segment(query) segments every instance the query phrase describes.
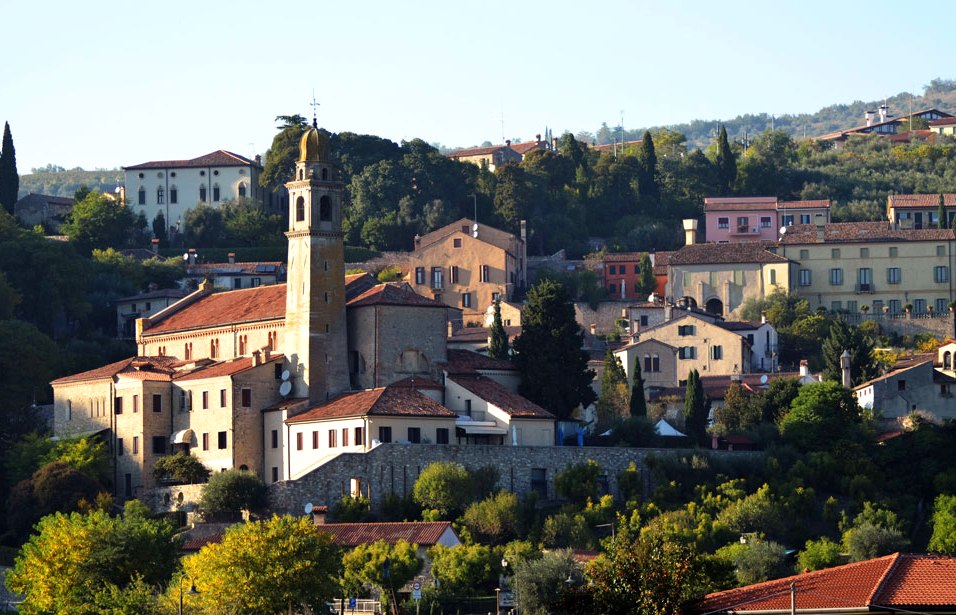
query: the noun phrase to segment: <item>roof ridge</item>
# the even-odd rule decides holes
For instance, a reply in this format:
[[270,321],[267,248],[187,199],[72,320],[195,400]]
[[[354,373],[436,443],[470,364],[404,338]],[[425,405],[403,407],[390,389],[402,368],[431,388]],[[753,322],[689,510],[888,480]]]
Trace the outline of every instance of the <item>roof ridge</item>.
[[882,590],[885,582],[889,579],[891,574],[895,571],[901,560],[902,556],[900,552],[896,552],[885,557],[892,558],[890,564],[877,581],[872,591],[867,599],[867,606],[871,606],[873,603],[876,597]]

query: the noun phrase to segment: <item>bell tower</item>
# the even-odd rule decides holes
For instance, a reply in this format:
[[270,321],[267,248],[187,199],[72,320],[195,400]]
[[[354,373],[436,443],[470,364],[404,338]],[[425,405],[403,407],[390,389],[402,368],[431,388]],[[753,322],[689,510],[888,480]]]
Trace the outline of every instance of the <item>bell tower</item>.
[[327,135],[320,131],[314,119],[313,125],[306,130],[301,139],[294,179],[286,184],[289,194],[288,258],[286,307],[285,348],[294,376],[294,397],[309,398],[311,403],[321,402],[349,389],[344,278],[344,243],[341,229],[344,187],[342,183],[334,180]]

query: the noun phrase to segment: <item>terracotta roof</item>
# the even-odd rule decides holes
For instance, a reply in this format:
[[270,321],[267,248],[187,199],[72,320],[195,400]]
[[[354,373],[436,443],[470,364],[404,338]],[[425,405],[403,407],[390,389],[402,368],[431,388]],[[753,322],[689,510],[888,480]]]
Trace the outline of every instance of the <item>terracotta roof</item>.
[[799,201],[777,202],[777,210],[794,209],[808,209],[815,208],[830,209],[831,203],[829,199],[822,200],[803,200]]
[[360,294],[347,302],[347,307],[361,307],[375,305],[388,305],[447,308],[444,303],[425,297],[401,285],[387,283],[377,285]]
[[53,380],[51,384],[55,384],[112,378],[120,375],[133,378],[146,379],[170,380],[173,372],[172,366],[179,360],[174,357],[142,357],[138,356],[125,359],[87,371],[63,377]]
[[718,264],[751,263],[774,263],[785,262],[789,260],[766,249],[774,244],[768,242],[754,242],[750,243],[712,243],[696,244],[685,246],[672,253],[669,265]]
[[122,168],[126,170],[181,168],[244,166],[251,166],[256,165],[253,161],[234,153],[223,150],[218,150],[190,160],[176,160],[152,161]]
[[531,401],[509,390],[490,378],[476,374],[472,375],[462,374],[450,374],[448,378],[485,401],[499,408],[514,418],[555,419],[554,415]]
[[947,118],[942,118],[929,121],[929,126],[936,126],[949,125],[956,124],[956,117],[945,117]]
[[383,540],[389,544],[394,544],[401,540],[421,546],[429,546],[437,544],[442,535],[451,528],[451,523],[446,521],[439,522],[401,522],[379,523],[316,523],[316,530],[330,534],[334,543],[344,547],[354,547]]
[[817,244],[831,242],[878,242],[901,241],[947,241],[955,239],[953,229],[905,229],[897,228],[889,221],[874,221],[872,222],[859,222],[829,223],[824,225],[824,239],[818,237],[818,227],[814,225],[795,225],[787,228],[787,232],[780,237],[779,244],[786,245]]
[[778,201],[777,197],[712,197],[704,199],[704,212],[731,211],[774,210]]
[[914,140],[922,140],[931,141],[935,139],[936,135],[937,134],[930,130],[913,130],[909,131],[904,131],[887,137],[890,142],[901,143],[908,143]]
[[118,302],[127,301],[138,301],[159,298],[174,298],[179,299],[184,297],[190,293],[179,288],[172,288],[170,289],[160,289],[146,292],[135,295],[115,300]]
[[621,253],[609,253],[605,254],[602,260],[606,263],[611,262],[639,262],[644,252],[623,252]]
[[[889,207],[897,209],[914,208],[933,208],[938,207],[939,199],[939,194],[893,194],[888,196],[888,203]],[[944,207],[952,207],[956,206],[956,194],[952,193],[944,193]],[[948,118],[953,120],[956,124],[956,118]]]
[[198,263],[185,265],[186,274],[194,276],[212,274],[241,274],[250,275],[275,274],[277,275],[285,272],[285,263],[278,261],[270,261],[266,262],[204,263]]
[[286,420],[288,424],[338,418],[369,416],[397,416],[454,418],[456,414],[415,389],[407,387],[386,387],[345,393],[329,401],[313,407]]
[[[235,375],[244,371],[254,368],[252,357],[242,357],[232,360],[219,362],[197,368],[184,373],[176,374],[173,379],[178,381],[185,380],[192,380]],[[272,354],[268,360],[262,361],[261,365],[283,360],[284,356],[280,354]]]
[[75,200],[71,197],[64,197],[49,195],[34,193],[29,193],[18,200],[18,202],[31,197],[43,200],[50,204],[68,206],[72,206]]
[[451,158],[455,158],[475,156],[489,154],[508,148],[508,145],[492,145],[494,146],[477,147],[460,149],[447,154],[447,157]]
[[891,370],[882,375],[864,382],[851,388],[854,391],[858,391],[883,381],[910,370],[928,363],[933,364],[935,361],[935,356],[924,356],[919,360],[910,360],[897,362]]
[[420,376],[410,376],[408,377],[393,383],[388,386],[398,388],[410,388],[420,390],[444,390],[444,386],[441,384],[429,378]]
[[515,151],[523,156],[536,149],[546,149],[547,145],[546,141],[528,141],[530,142],[512,143],[510,147]]
[[447,354],[448,362],[444,369],[451,374],[472,374],[479,370],[512,371],[516,369],[510,361],[503,359],[497,359],[475,352],[469,350],[453,349],[448,349]]
[[278,284],[253,288],[213,293],[203,297],[147,327],[144,331],[145,335],[226,325],[236,323],[284,319],[286,307],[286,284]]
[[659,251],[654,254],[653,267],[653,273],[656,275],[667,275],[667,267],[670,263],[672,257],[674,253],[673,251]]
[[896,553],[883,557],[807,573],[707,595],[686,610],[690,613],[770,611],[790,612],[790,583],[795,585],[798,610],[855,609],[950,607],[956,606],[956,558],[919,554],[909,555]]
[[[463,236],[472,239],[471,230],[475,221],[467,218],[462,218],[452,223],[421,236],[416,243],[416,252],[424,249],[452,235],[459,233]],[[519,240],[515,235],[485,224],[479,224],[479,235],[477,240],[490,244],[510,253]]]
[[347,274],[345,277],[345,297],[347,302],[358,296],[378,284],[377,280],[366,272],[354,274]]
[[[457,342],[461,343],[474,342],[479,343],[486,342],[490,334],[490,327],[463,327],[453,331],[452,336],[448,338],[448,342]],[[504,326],[505,332],[508,336],[511,341],[521,333],[521,326]]]
[[218,533],[199,538],[189,539],[184,541],[180,549],[182,551],[198,551],[204,547],[211,544],[217,544],[221,543],[224,537],[224,533]]

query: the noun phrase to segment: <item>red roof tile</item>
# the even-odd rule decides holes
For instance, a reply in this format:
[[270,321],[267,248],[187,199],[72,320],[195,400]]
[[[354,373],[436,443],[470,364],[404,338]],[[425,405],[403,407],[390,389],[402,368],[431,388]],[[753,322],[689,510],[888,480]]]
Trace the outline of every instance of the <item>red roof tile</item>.
[[681,248],[671,254],[669,264],[674,265],[717,264],[752,263],[770,263],[785,262],[789,260],[766,249],[774,244],[767,242],[753,242],[751,243],[709,243],[688,245]]
[[607,263],[612,262],[639,262],[644,252],[622,252],[620,253],[608,253],[604,255],[603,262]]
[[[889,195],[888,200],[889,206],[896,209],[915,208],[933,208],[938,207],[939,199],[939,194],[897,194]],[[956,194],[952,193],[944,193],[944,207],[952,207],[956,206]],[[953,119],[956,124],[956,118],[947,118]]]
[[210,167],[241,166],[254,166],[254,162],[240,155],[224,150],[218,150],[190,160],[176,160],[152,161],[122,168],[126,170],[133,170],[163,168],[187,168]]
[[276,285],[213,293],[201,298],[144,329],[145,335],[219,326],[237,323],[284,319],[286,306],[286,284]]
[[403,286],[392,284],[378,284],[348,301],[348,307],[361,307],[375,305],[392,305],[425,307],[448,308],[444,303],[422,296]]
[[514,418],[550,419],[555,420],[554,416],[548,411],[520,395],[509,390],[492,379],[479,375],[456,374],[447,376],[450,380],[476,395],[483,400],[499,408]]
[[704,199],[704,212],[733,211],[774,210],[778,201],[777,197],[712,197]]
[[653,273],[656,275],[667,275],[667,268],[674,253],[673,251],[659,251],[654,254],[653,269]]
[[415,376],[411,376],[388,385],[391,387],[402,388],[402,387],[420,390],[444,390],[444,386],[441,384],[427,377]]
[[132,357],[91,370],[63,377],[53,380],[51,384],[55,384],[112,378],[120,375],[133,378],[144,379],[170,380],[173,373],[172,365],[179,360],[173,357]]
[[[250,369],[254,368],[252,357],[242,357],[236,359],[214,363],[210,365],[202,366],[184,373],[175,374],[174,379],[178,381],[183,380],[193,380],[234,375]],[[263,365],[277,361],[281,361],[285,358],[280,354],[272,354],[268,360],[261,363]]]
[[794,583],[798,610],[847,609],[864,609],[884,607],[902,608],[956,606],[956,558],[927,555],[905,555],[897,553],[883,557],[807,573],[707,595],[687,609],[688,613],[771,611],[790,612],[790,584]]
[[547,145],[546,141],[528,141],[530,142],[512,143],[510,147],[523,156],[536,149],[546,149]]
[[334,543],[344,547],[354,547],[375,542],[381,540],[393,545],[401,540],[421,546],[429,546],[437,544],[442,535],[451,528],[451,522],[403,522],[381,523],[316,523],[316,530],[330,534]]
[[831,203],[829,199],[822,200],[803,200],[799,201],[777,202],[777,210],[792,209],[810,209],[815,208],[830,209]]
[[788,227],[786,233],[780,237],[779,243],[783,245],[792,245],[815,244],[831,242],[945,241],[953,240],[954,234],[953,229],[909,229],[897,228],[889,221],[874,221],[872,222],[859,222],[829,223],[824,225],[824,236],[820,239],[817,225],[796,225]]
[[399,416],[422,417],[455,418],[457,414],[411,387],[386,387],[345,393],[329,401],[313,407],[286,420],[289,424],[329,419],[367,416]]
[[491,146],[467,148],[454,151],[448,154],[447,157],[451,158],[455,158],[475,156],[489,154],[508,148],[508,145],[494,145]]

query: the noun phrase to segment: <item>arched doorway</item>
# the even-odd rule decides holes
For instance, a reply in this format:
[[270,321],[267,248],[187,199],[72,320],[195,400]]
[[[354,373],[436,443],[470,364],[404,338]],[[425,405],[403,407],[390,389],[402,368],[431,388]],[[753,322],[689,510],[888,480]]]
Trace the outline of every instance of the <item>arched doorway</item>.
[[685,296],[678,301],[679,307],[690,308],[697,308],[697,303],[693,297]]
[[715,298],[711,298],[706,302],[705,307],[706,311],[712,314],[719,315],[723,315],[723,304],[719,299]]

